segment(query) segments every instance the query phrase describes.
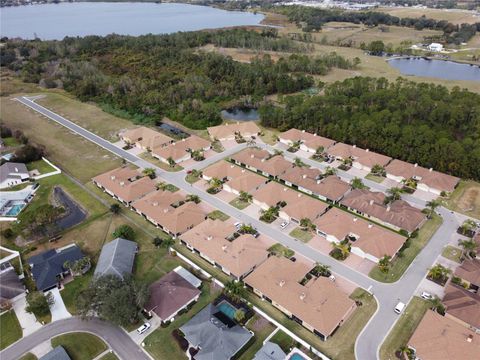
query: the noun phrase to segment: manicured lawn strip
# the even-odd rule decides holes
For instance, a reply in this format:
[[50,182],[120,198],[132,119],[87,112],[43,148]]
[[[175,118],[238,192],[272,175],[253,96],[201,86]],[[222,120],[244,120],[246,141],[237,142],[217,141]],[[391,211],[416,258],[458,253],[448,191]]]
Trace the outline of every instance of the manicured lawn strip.
[[52,347],[63,346],[71,358],[73,360],[91,360],[106,350],[107,350],[107,345],[98,337],[88,333],[78,332],[61,335],[51,339],[51,343]]
[[220,219],[218,220],[224,221],[228,220],[230,217],[230,216],[226,214],[219,210],[215,210],[208,214],[208,217],[213,220]]
[[0,316],[0,350],[7,347],[22,337],[23,333],[14,310],[11,310]]
[[185,179],[188,183],[193,184],[197,182],[200,178],[199,176],[196,176],[191,173],[189,174],[187,174]]
[[27,170],[31,171],[35,169],[39,171],[41,175],[42,174],[50,173],[55,171],[55,169],[47,163],[42,159],[37,161],[31,162],[26,164]]
[[68,311],[73,315],[77,314],[76,304],[77,296],[82,290],[86,289],[92,278],[94,273],[94,269],[91,269],[88,273],[82,276],[78,276],[72,281],[64,285],[64,289],[60,291],[61,296]]
[[403,274],[415,258],[428,242],[430,239],[441,225],[443,221],[440,215],[434,214],[432,218],[428,220],[420,230],[416,238],[411,239],[410,247],[404,250],[402,257],[396,257],[393,261],[389,273],[382,273],[379,268],[375,267],[370,271],[369,276],[377,281],[389,283],[397,281]]
[[395,352],[407,343],[410,338],[429,307],[429,302],[417,297],[413,297],[411,301],[395,325],[386,338],[380,349],[380,359],[385,360],[392,359],[396,359]]
[[295,252],[292,250],[286,247],[280,243],[277,243],[273,245],[268,249],[269,252],[273,253],[278,256],[283,256],[289,258],[295,255]]
[[454,261],[461,264],[462,250],[456,247],[449,245],[447,245],[444,249],[442,253],[442,256],[450,260]]
[[144,340],[145,344],[145,349],[156,359],[162,360],[167,359],[186,359],[186,355],[180,348],[172,335],[172,331],[179,328],[189,321],[190,319],[220,294],[220,290],[212,290],[210,282],[204,282],[201,289],[202,291],[201,295],[198,300],[188,312],[175,317],[175,321],[167,326],[165,327],[160,327],[153,332]]
[[165,163],[154,157],[148,152],[145,152],[138,155],[141,158],[153,164],[166,171],[173,172],[177,172],[183,170],[183,167],[178,164],[174,165],[173,167],[166,163]]
[[255,341],[242,353],[238,360],[249,360],[253,359],[256,353],[261,349],[263,345],[263,341],[275,330],[275,326],[268,322],[260,329],[258,331],[255,327],[255,323],[260,320],[264,320],[260,316],[256,314],[250,319],[246,325],[247,329],[248,329],[254,332],[254,337]]
[[38,359],[35,355],[31,353],[28,353],[24,355],[18,360],[38,360]]
[[269,341],[278,345],[279,345],[282,350],[283,350],[287,355],[290,351],[296,344],[295,340],[294,340],[282,330],[278,330],[276,334],[275,335],[271,337]]
[[117,356],[113,353],[109,353],[105,355],[100,358],[99,360],[119,360]]
[[299,227],[298,227],[291,231],[289,235],[305,243],[306,243],[312,239],[313,238],[313,234],[310,232],[303,230]]
[[[326,341],[322,341],[319,337],[285,315],[266,301],[262,301],[259,297],[252,293],[247,291],[245,299],[260,309],[301,338],[326,355],[333,359],[354,360],[354,346],[356,338],[376,310],[377,306],[375,298],[362,289],[357,288],[350,296],[351,299],[361,301],[363,305],[357,308],[350,318],[339,328],[333,336]],[[213,267],[212,265],[182,246],[178,245],[175,249],[204,269],[217,279],[224,283],[232,280],[219,269]]]
[[374,175],[370,173],[366,175],[365,178],[366,179],[373,181],[377,183],[382,183],[385,179],[385,177]]
[[236,198],[229,202],[229,204],[240,210],[242,210],[249,206],[250,204],[250,202],[245,202],[240,200],[238,196],[237,198]]
[[466,215],[480,219],[480,183],[474,181],[466,180],[461,180],[457,187],[451,195],[449,199],[443,202],[445,207],[451,210],[462,213]]

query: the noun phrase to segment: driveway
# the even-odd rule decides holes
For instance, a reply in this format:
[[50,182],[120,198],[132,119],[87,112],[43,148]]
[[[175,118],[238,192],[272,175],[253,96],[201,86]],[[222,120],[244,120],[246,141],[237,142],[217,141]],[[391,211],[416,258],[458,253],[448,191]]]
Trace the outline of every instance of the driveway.
[[72,316],[68,311],[66,308],[58,288],[53,289],[49,291],[53,296],[54,300],[54,303],[50,306],[50,310],[52,315],[52,322],[55,321],[68,318]]
[[23,330],[23,336],[26,336],[34,332],[42,327],[41,323],[37,322],[36,317],[32,314],[28,313],[25,309],[27,305],[26,300],[26,296],[27,295],[23,294],[15,298],[12,305],[21,326]]
[[145,338],[151,334],[154,330],[158,328],[161,324],[160,318],[155,315],[149,320],[144,321],[147,322],[151,324],[151,328],[147,331],[142,334],[138,334],[137,330],[136,329],[128,333],[128,334],[133,341],[137,344],[141,344]]

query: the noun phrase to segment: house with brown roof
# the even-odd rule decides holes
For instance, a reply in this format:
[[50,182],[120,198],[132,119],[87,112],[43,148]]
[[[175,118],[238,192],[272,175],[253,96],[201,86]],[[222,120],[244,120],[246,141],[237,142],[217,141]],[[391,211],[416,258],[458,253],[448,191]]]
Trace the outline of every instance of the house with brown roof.
[[408,347],[413,350],[416,359],[427,360],[472,360],[477,358],[480,353],[480,335],[468,329],[457,323],[447,316],[444,317],[433,311],[427,309],[427,311],[408,342]]
[[195,135],[192,135],[187,138],[182,139],[172,144],[167,145],[162,147],[153,148],[151,153],[154,157],[167,164],[169,164],[169,159],[172,159],[175,163],[179,163],[188,160],[192,158],[192,152],[198,151],[202,152],[207,151],[212,147],[210,142]]
[[207,130],[211,139],[214,140],[216,139],[220,141],[235,140],[236,135],[240,135],[245,138],[250,138],[250,137],[258,135],[261,131],[257,124],[252,121],[245,121],[247,122],[228,123],[212,127],[208,127]]
[[295,143],[300,143],[300,149],[304,151],[312,153],[316,153],[317,149],[321,148],[326,149],[335,144],[335,141],[324,137],[319,136],[316,134],[312,134],[304,130],[300,130],[293,128],[287,131],[280,134],[279,137],[279,141],[284,144],[291,146]]
[[454,275],[460,278],[465,282],[468,283],[469,287],[473,290],[478,292],[480,285],[480,259],[465,259],[461,265],[456,268]]
[[232,156],[231,159],[238,165],[243,166],[253,171],[260,173],[265,176],[275,178],[279,177],[289,169],[293,167],[293,164],[280,155],[271,155],[268,151],[256,148],[247,148]]
[[308,219],[312,222],[327,211],[329,207],[329,205],[325,203],[307,196],[302,195],[297,201],[288,203],[285,207],[281,208],[279,212],[279,216],[289,222],[293,222],[299,224],[302,219]]
[[370,149],[363,149],[359,148],[355,145],[350,145],[343,143],[337,143],[326,150],[329,155],[334,157],[339,160],[351,159],[353,167],[366,171],[370,172],[373,166],[378,165],[385,167],[393,158],[368,150]]
[[243,173],[241,167],[237,166],[226,161],[219,161],[215,163],[202,170],[202,178],[207,181],[209,181],[215,178],[223,181],[227,181],[239,176]]
[[225,273],[239,280],[246,276],[260,264],[268,258],[268,245],[249,234],[239,235],[236,231],[235,225],[219,220],[208,219],[180,236],[181,243],[185,245],[191,250],[198,253],[200,256],[213,265],[219,268]]
[[300,323],[306,328],[325,340],[350,317],[356,307],[355,302],[333,282],[326,277],[312,278],[303,285],[300,283],[311,269],[307,264],[300,262],[293,262],[284,257],[271,256],[244,279],[245,284],[252,289],[255,294],[269,302],[289,317]]
[[385,167],[387,178],[400,182],[410,179],[416,180],[418,189],[439,195],[443,192],[451,193],[457,185],[460,179],[456,177],[435,171],[431,168],[427,169],[416,164],[412,164],[399,160],[395,159]]
[[121,167],[97,176],[92,179],[94,184],[96,185],[104,191],[127,206],[130,206],[131,203],[156,190],[156,183],[148,177],[144,176],[136,170],[129,167]]
[[173,142],[173,139],[159,132],[154,130],[147,127],[140,127],[128,130],[120,134],[120,138],[124,141],[129,144],[134,145],[144,150],[152,150],[156,148],[165,146]]
[[132,209],[163,230],[175,238],[186,231],[204,221],[207,215],[201,206],[192,202],[186,202],[184,197],[180,194],[167,191],[158,190],[158,191],[151,193],[132,204]]
[[323,237],[328,241],[338,243],[346,239],[351,242],[351,252],[361,257],[377,263],[383,257],[387,255],[393,258],[400,249],[406,240],[405,237],[363,219],[350,214],[337,208],[333,208],[314,221],[317,234]]
[[171,271],[155,282],[150,285],[149,290],[149,299],[144,309],[151,317],[154,313],[159,317],[162,323],[170,321],[181,311],[197,301],[201,293],[199,289],[192,285],[188,280],[181,276],[179,272]]
[[258,206],[265,210],[279,205],[282,203],[286,203],[286,205],[292,205],[297,202],[301,198],[307,196],[279,183],[271,181],[259,189],[252,193],[253,199],[253,203]]
[[474,293],[460,286],[452,284],[448,284],[445,290],[445,294],[442,301],[446,310],[446,316],[451,318],[462,325],[472,329],[480,334],[480,293]]
[[335,175],[331,175],[324,178],[322,172],[316,168],[292,167],[279,177],[285,184],[306,193],[317,197],[322,200],[336,202],[340,200],[347,193],[351,190],[351,186]]
[[426,215],[419,209],[412,206],[405,201],[401,200],[397,200],[387,205],[383,204],[386,198],[385,194],[378,192],[373,192],[366,189],[355,189],[346,195],[339,203],[350,210],[384,225],[398,231],[403,230],[407,231],[409,234],[423,226],[427,219]]

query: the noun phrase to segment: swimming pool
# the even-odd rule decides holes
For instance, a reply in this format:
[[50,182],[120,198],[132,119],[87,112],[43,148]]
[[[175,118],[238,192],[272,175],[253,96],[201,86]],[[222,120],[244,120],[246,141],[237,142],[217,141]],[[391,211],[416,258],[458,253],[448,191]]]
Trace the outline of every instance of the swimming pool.
[[7,211],[6,216],[15,216],[19,214],[23,208],[24,206],[24,204],[15,204]]
[[217,306],[218,310],[232,320],[234,320],[237,309],[227,302],[224,301]]
[[298,353],[294,353],[289,359],[290,360],[305,360],[305,358]]

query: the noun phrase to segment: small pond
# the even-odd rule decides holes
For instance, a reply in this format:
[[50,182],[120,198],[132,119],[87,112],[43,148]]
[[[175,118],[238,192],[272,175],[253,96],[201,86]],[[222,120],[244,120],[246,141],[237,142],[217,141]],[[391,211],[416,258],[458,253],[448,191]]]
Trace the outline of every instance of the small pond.
[[392,59],[388,61],[389,65],[399,70],[404,75],[411,75],[425,77],[430,77],[449,80],[459,80],[480,81],[480,67],[476,65],[464,64],[450,61],[438,60],[414,57],[409,58],[402,58]]
[[223,118],[227,120],[238,121],[258,121],[260,118],[257,110],[256,109],[248,108],[240,108],[235,108],[223,110],[221,112],[222,119]]
[[177,138],[186,138],[190,136],[191,135],[178,128],[174,126],[167,123],[159,122],[156,126],[164,132]]

